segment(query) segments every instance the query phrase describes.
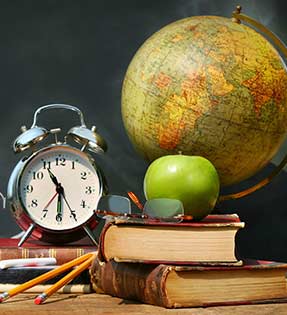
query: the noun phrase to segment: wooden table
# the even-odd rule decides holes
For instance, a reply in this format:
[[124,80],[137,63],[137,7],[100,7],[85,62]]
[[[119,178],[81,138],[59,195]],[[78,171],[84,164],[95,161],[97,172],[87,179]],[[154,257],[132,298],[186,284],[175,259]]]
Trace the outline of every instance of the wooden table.
[[33,301],[36,294],[23,294],[12,298],[4,302],[0,305],[0,315],[7,315],[69,315],[111,314],[154,314],[181,314],[204,315],[240,315],[244,314],[249,315],[287,315],[287,303],[256,305],[228,306],[222,307],[200,308],[176,309],[168,309],[115,298],[109,296],[92,293],[79,295],[75,294],[57,294],[51,297],[42,305],[34,305]]

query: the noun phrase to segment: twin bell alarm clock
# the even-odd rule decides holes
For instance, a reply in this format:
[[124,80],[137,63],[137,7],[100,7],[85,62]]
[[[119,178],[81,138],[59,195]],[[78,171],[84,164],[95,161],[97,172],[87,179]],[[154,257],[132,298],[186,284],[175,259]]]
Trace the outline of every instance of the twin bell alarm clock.
[[[106,184],[102,173],[94,160],[87,151],[99,154],[104,153],[107,148],[105,141],[96,131],[96,127],[87,129],[82,112],[76,107],[64,104],[50,104],[37,109],[34,115],[33,125],[29,129],[22,127],[22,134],[17,137],[13,144],[13,149],[16,154],[30,149],[32,151],[29,155],[22,158],[15,167],[9,179],[7,195],[7,200],[13,215],[17,223],[25,232],[18,245],[21,246],[29,236],[42,241],[52,243],[65,243],[79,240],[87,234],[93,243],[97,243],[92,231],[98,223],[95,213],[99,200],[106,190]],[[58,134],[62,130],[58,128],[49,130],[36,124],[41,112],[52,109],[61,110],[70,110],[79,115],[80,125],[71,128],[65,136],[63,142],[58,141]],[[50,136],[54,136],[53,143],[40,148],[39,143]],[[68,140],[73,140],[82,148],[68,144]]]

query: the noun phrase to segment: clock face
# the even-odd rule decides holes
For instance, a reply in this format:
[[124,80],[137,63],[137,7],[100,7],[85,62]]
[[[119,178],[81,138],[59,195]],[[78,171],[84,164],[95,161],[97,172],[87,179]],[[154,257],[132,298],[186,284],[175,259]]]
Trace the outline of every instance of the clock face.
[[67,230],[75,228],[83,224],[89,220],[97,206],[102,190],[101,182],[98,174],[87,155],[76,149],[66,146],[55,146],[40,151],[28,161],[21,174],[18,187],[19,191],[20,201],[30,217],[35,223],[45,228],[55,230]]

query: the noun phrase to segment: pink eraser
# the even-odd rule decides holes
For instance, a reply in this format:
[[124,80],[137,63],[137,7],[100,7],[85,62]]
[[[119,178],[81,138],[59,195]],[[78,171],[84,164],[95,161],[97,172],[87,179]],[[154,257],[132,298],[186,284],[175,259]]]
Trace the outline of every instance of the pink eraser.
[[45,300],[40,296],[37,296],[34,301],[34,304],[38,305],[43,304],[41,303]]

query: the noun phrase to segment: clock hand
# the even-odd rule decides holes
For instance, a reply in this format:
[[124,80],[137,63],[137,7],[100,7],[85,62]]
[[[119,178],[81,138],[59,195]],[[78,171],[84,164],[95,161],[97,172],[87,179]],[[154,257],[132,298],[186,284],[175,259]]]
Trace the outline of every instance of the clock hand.
[[44,214],[44,218],[46,216],[48,209],[49,206],[58,194],[58,192],[56,192],[53,196],[48,202],[43,209],[43,211],[47,212]]
[[72,210],[66,198],[64,192],[63,195],[62,195],[64,199],[64,200],[66,203],[70,211],[71,215],[74,219],[76,222],[77,220],[77,219],[76,215],[75,210]]
[[74,219],[76,222],[77,220],[77,219],[76,215],[75,210],[72,210],[66,198],[63,186],[60,183],[58,187],[57,188],[57,192],[60,193],[58,194],[62,196],[70,211],[71,215]]
[[62,198],[61,198],[62,196],[59,192],[58,194],[57,207],[57,211],[56,220],[57,222],[61,222],[62,220],[62,214],[63,216],[62,207]]
[[47,169],[50,177],[52,181],[56,186],[57,187],[61,186],[60,185],[56,177],[51,171],[50,169]]

